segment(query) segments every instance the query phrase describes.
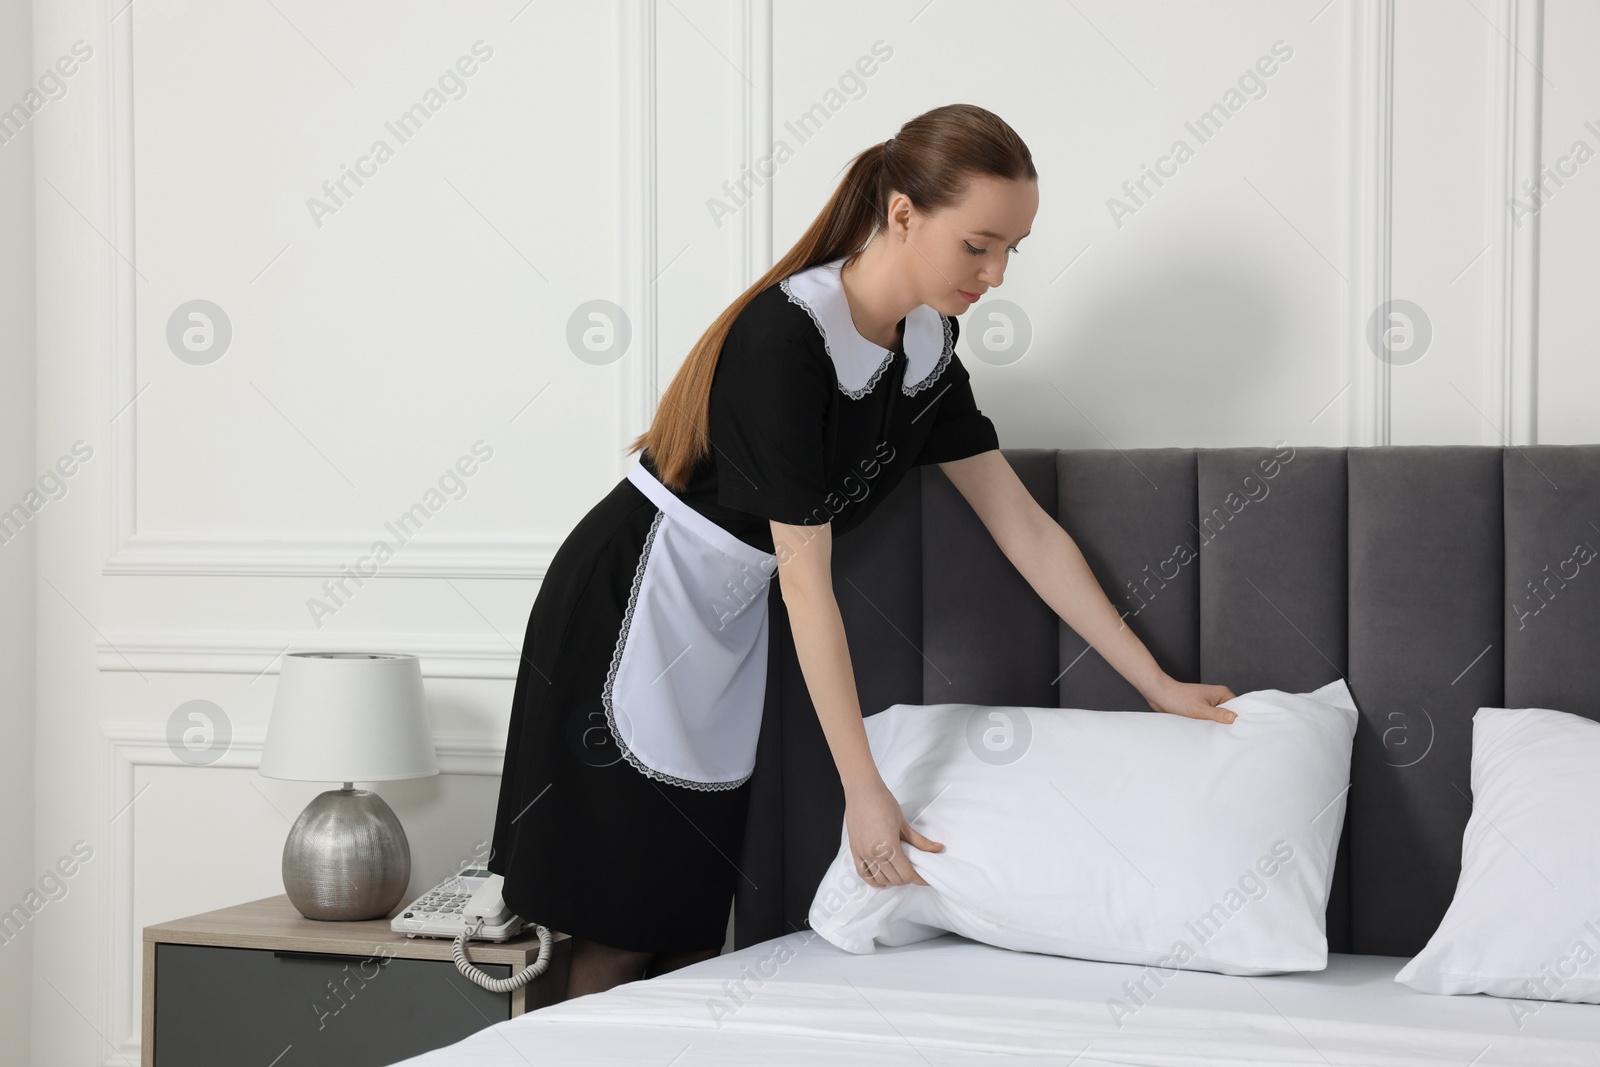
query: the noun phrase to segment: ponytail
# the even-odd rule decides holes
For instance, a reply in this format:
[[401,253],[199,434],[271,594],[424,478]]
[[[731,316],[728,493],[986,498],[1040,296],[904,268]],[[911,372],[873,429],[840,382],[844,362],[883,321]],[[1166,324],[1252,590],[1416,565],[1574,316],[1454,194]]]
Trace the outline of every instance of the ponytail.
[[1006,179],[1037,179],[1029,151],[1014,131],[995,114],[970,104],[939,107],[907,122],[896,135],[859,153],[823,209],[792,248],[718,316],[692,348],[663,395],[649,428],[629,443],[628,455],[646,447],[663,484],[682,492],[698,462],[709,452],[709,395],[718,359],[733,322],[758,294],[795,273],[845,257],[851,263],[885,222],[889,193],[904,192],[919,210],[931,213],[961,200],[972,176],[985,174]]

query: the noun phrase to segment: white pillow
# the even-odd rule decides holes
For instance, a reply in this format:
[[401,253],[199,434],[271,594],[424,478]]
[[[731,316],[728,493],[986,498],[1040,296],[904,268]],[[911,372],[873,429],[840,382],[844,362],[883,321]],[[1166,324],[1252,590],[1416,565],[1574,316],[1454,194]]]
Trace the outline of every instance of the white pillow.
[[1342,678],[1308,695],[1268,690],[1245,693],[1222,705],[1238,713],[1231,725],[1163,713],[945,704],[893,706],[864,720],[878,770],[912,826],[946,848],[938,853],[901,845],[928,885],[873,886],[856,875],[847,832],[814,897],[808,923],[827,941],[856,954],[931,938],[947,931],[1001,947],[1088,959],[1247,975],[1323,969],[1326,965],[1325,909],[1345,807],[1357,709]]
[[[1395,980],[1420,991],[1443,994],[1484,993],[1502,997],[1600,1003],[1600,722],[1565,712],[1536,708],[1484,708],[1474,713],[1471,777],[1473,808],[1464,831],[1461,872],[1453,900],[1427,946],[1398,972]],[[1539,1007],[1531,1003],[1523,1010],[1531,1016]]]

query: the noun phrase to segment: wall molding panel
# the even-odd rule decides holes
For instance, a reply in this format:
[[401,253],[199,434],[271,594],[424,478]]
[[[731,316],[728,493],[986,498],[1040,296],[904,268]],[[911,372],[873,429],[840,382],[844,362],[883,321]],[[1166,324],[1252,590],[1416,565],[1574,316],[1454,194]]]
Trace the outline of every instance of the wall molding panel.
[[1349,5],[1347,29],[1351,67],[1348,73],[1347,120],[1349,189],[1347,251],[1349,283],[1347,287],[1345,348],[1351,396],[1347,409],[1346,446],[1382,445],[1390,443],[1392,400],[1389,363],[1375,357],[1364,332],[1370,314],[1391,299],[1393,168],[1394,0],[1375,0],[1367,4]]
[[1496,271],[1501,287],[1497,300],[1487,301],[1493,313],[1491,338],[1497,342],[1498,372],[1486,395],[1496,401],[1500,438],[1491,444],[1531,445],[1538,443],[1537,394],[1540,229],[1542,212],[1534,213],[1519,230],[1509,208],[1512,196],[1525,201],[1524,182],[1540,183],[1543,115],[1543,46],[1544,0],[1502,0],[1497,13],[1504,40],[1496,52],[1497,107],[1496,134],[1504,167],[1491,187],[1497,195],[1491,209],[1501,251]]
[[239,631],[220,635],[213,631],[108,631],[95,641],[95,666],[101,672],[251,675],[278,674],[282,656],[289,651],[326,651],[405,652],[419,657],[424,678],[516,680],[521,652],[520,635],[486,635],[347,633],[319,635],[313,639],[296,632]]
[[[98,0],[99,34],[110,56],[107,90],[97,121],[108,141],[106,214],[120,255],[109,256],[109,392],[105,412],[109,426],[110,475],[106,480],[106,556],[102,573],[109,575],[333,575],[369,551],[373,538],[305,535],[265,538],[218,535],[157,535],[138,531],[138,384],[134,141],[136,136],[133,21],[123,0]],[[623,477],[632,458],[622,454],[634,435],[647,427],[659,396],[655,260],[655,5],[623,2],[617,6],[622,108],[618,123],[622,186],[618,214],[622,239],[616,262],[623,304],[633,321],[634,350],[621,361],[617,479]],[[407,542],[381,570],[389,576],[542,579],[560,537],[500,538],[430,537]]]
[[[375,537],[321,537],[257,538],[210,536],[159,536],[129,532],[107,560],[102,572],[107,575],[216,576],[340,576],[356,562],[369,557]],[[400,545],[393,556],[369,577],[542,579],[560,541],[552,539],[418,538]]]
[[622,113],[619,122],[622,177],[619,211],[619,275],[623,286],[621,303],[632,319],[636,351],[627,359],[619,400],[620,439],[616,475],[623,478],[634,458],[625,452],[633,437],[649,428],[660,394],[658,362],[660,358],[657,273],[664,266],[657,263],[657,165],[656,4],[622,2],[618,7]]
[[[731,169],[734,174],[755,173],[756,162],[771,155],[774,139],[774,109],[773,84],[774,52],[772,0],[749,0],[737,8],[737,37],[742,47],[743,69],[748,76],[736,85],[735,112],[739,137]],[[774,243],[774,199],[772,182],[761,182],[751,188],[746,211],[740,212],[740,240],[733,249],[740,258],[733,273],[742,291],[773,266],[776,258]]]

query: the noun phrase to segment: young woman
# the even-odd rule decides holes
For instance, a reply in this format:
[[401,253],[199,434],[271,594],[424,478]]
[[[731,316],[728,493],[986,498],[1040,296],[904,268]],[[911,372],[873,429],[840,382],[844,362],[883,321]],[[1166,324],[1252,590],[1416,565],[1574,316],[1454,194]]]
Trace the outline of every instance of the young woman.
[[999,452],[995,427],[976,407],[967,372],[954,353],[960,313],[1002,282],[1009,256],[1031,227],[1038,203],[1037,176],[1026,146],[1003,120],[978,106],[952,105],[929,111],[856,158],[837,191],[794,248],[728,307],[693,348],[665,393],[626,477],[582,519],[553,557],[531,612],[513,702],[489,870],[505,876],[504,900],[516,913],[574,938],[567,996],[583,995],[715,956],[721,949],[734,888],[767,675],[767,596],[774,577],[788,612],[798,659],[845,789],[847,834],[862,877],[874,885],[925,884],[900,846],[941,849],[911,827],[872,763],[830,569],[832,539],[855,529],[913,466],[937,462],[1040,596],[1160,711],[1230,723],[1227,687],[1179,682],[1165,674],[1107,599],[1072,539],[1033,499]]

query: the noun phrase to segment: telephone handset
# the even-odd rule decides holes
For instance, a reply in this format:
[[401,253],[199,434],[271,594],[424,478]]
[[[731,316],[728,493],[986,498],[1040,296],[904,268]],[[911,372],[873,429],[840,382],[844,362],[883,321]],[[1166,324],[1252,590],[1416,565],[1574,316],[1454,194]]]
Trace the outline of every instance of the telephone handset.
[[[552,934],[547,928],[524,920],[510,911],[502,899],[503,876],[494,874],[483,868],[466,868],[423,894],[391,920],[391,930],[409,937],[424,936],[449,937],[456,939],[453,954],[458,969],[465,977],[494,992],[509,992],[526,984],[548,967],[552,948]],[[464,944],[468,938],[501,942],[519,934],[529,925],[537,931],[541,944],[539,958],[518,974],[505,979],[493,979],[468,961]]]

